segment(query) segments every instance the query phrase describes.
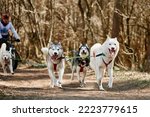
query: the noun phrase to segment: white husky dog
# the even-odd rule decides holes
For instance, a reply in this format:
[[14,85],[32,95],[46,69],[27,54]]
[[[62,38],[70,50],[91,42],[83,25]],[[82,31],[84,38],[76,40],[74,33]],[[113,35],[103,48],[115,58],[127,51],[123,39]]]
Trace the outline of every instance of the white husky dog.
[[10,52],[6,50],[6,45],[4,42],[1,46],[0,53],[0,62],[2,66],[3,70],[6,75],[7,71],[7,67],[8,67],[12,75],[13,74],[14,74],[13,70],[12,61],[11,53]]
[[[62,87],[62,80],[64,73],[65,66],[65,62],[64,58],[63,51],[62,47],[60,43],[54,44],[56,43],[51,43],[49,47],[50,48],[46,48],[46,47],[41,49],[41,50],[46,57],[47,66],[48,70],[49,77],[51,78],[51,87],[53,88],[55,86]],[[58,79],[56,78],[55,73],[56,72],[58,72]]]
[[112,88],[113,82],[113,71],[114,61],[118,53],[119,49],[119,41],[118,43],[117,38],[111,38],[108,36],[107,35],[107,39],[102,45],[99,43],[94,44],[91,48],[90,53],[90,64],[91,68],[95,71],[97,82],[100,90],[104,90],[102,83],[102,79],[106,69],[108,70],[109,80],[108,87],[111,88]]

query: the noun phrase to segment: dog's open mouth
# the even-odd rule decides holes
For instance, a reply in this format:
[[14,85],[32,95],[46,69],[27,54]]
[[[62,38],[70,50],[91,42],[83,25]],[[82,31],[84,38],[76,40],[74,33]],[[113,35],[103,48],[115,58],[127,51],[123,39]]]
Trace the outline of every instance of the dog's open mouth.
[[51,59],[56,60],[58,59],[58,55],[53,55],[51,58]]
[[7,63],[9,62],[9,59],[8,58],[4,58],[4,62]]
[[116,50],[113,48],[114,49],[109,49],[110,54],[115,54]]
[[10,64],[10,61],[7,59],[5,59],[4,62],[5,64],[3,65],[8,66],[6,65]]

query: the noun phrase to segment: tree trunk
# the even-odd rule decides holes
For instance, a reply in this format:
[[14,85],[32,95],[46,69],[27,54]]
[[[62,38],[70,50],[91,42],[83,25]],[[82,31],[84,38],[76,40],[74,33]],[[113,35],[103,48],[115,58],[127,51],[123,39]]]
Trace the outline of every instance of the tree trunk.
[[147,32],[146,36],[147,42],[147,47],[146,51],[145,60],[144,59],[145,62],[144,67],[144,71],[149,72],[150,72],[150,23],[148,20],[147,23]]
[[145,65],[145,70],[146,72],[150,72],[150,47],[149,45],[147,52],[146,62]]
[[[82,23],[83,35],[83,39],[86,35],[85,26],[85,20],[84,11],[86,7],[84,6],[86,5],[82,3],[82,0],[79,0],[78,3],[78,4],[80,11],[82,19]],[[84,7],[84,8],[83,9],[83,7]]]
[[123,15],[122,17],[123,9],[123,1],[125,0],[116,0],[115,3],[114,13],[113,20],[112,34],[110,35],[113,37],[118,37],[120,32],[121,25],[123,21]]

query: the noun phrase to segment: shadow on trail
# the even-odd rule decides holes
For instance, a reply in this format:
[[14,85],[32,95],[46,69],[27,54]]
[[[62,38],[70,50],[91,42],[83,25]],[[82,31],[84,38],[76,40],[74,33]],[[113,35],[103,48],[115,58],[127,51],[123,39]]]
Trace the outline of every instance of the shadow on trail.
[[[7,76],[3,75],[0,74],[0,80],[7,81],[23,81],[34,80],[38,80],[49,79],[49,77],[47,71],[45,69],[41,70],[42,69],[38,70],[40,69],[31,70],[33,69],[18,69],[16,70],[14,75],[11,75],[9,72]],[[2,71],[1,69],[0,71]]]
[[114,82],[112,90],[111,88],[110,90],[107,86],[106,90],[111,91],[125,91],[137,89],[140,90],[140,89],[149,88],[150,86],[150,80],[135,79],[133,80],[120,81]]
[[0,79],[4,81],[22,81],[35,80],[40,80],[49,79],[48,75],[35,75],[34,77],[24,76],[20,77],[22,76],[1,76]]

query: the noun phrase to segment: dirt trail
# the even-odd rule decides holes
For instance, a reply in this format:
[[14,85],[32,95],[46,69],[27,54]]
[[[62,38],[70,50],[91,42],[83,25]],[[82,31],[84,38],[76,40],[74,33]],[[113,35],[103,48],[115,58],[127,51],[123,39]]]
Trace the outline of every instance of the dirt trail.
[[52,89],[51,87],[50,89],[50,80],[48,76],[47,69],[45,68],[36,69],[30,68],[31,69],[23,68],[25,69],[20,68],[18,69],[17,69],[15,74],[13,75],[4,76],[1,69],[0,70],[0,99],[46,99],[50,100],[61,99],[69,100],[96,99],[100,100],[103,99],[150,99],[150,74],[144,73],[134,72],[128,71],[115,71],[115,75],[114,84],[112,89],[107,88],[108,79],[106,76],[104,79],[104,84],[105,91],[99,91],[96,82],[94,73],[91,71],[88,72],[86,79],[86,87],[83,88],[79,87],[79,84],[77,80],[72,81],[72,83],[70,79],[71,75],[70,73],[65,73],[63,81],[63,88],[61,89],[56,87]]

